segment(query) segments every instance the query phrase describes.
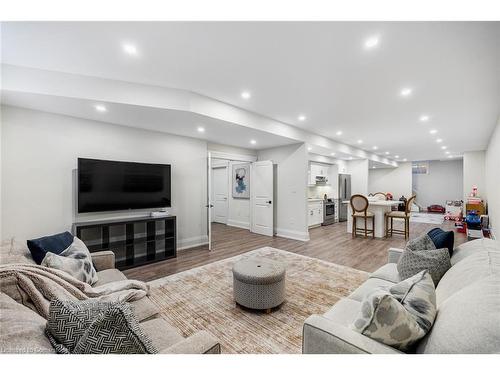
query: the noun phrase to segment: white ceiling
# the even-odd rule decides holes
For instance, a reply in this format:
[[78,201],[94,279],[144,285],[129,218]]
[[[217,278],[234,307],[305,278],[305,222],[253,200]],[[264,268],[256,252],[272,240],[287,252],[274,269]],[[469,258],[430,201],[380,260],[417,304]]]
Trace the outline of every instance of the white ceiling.
[[[500,112],[500,23],[496,22],[243,22],[169,22],[119,23],[19,22],[2,24],[2,62],[10,64],[190,90],[370,151],[375,144],[381,154],[386,151],[409,160],[440,159],[445,155],[441,145],[445,145],[454,156],[466,151],[485,149]],[[367,50],[363,47],[365,38],[378,34],[380,41],[378,48]],[[121,49],[124,42],[134,44],[138,50],[138,56],[126,56]],[[414,90],[410,98],[401,98],[398,91],[407,86]],[[425,124],[418,121],[420,114],[428,114],[431,120]],[[244,89],[253,95],[248,101],[239,96]],[[308,120],[301,122],[297,120],[298,114],[305,114]],[[429,135],[429,129],[438,129],[437,135]],[[444,140],[441,144],[434,142],[438,136]],[[338,130],[342,130],[342,136],[335,135]]]
[[[265,132],[185,111],[179,111],[118,103],[106,103],[107,112],[102,113],[92,110],[96,101],[73,98],[8,91],[4,90],[2,94],[2,104],[26,108],[97,121],[164,132],[166,123],[168,126],[168,133],[195,138],[203,139],[213,143],[227,144],[248,149],[262,149],[292,144],[297,141]],[[202,127],[205,131],[201,133],[197,131],[198,127]],[[256,144],[251,144],[250,140],[255,140]]]

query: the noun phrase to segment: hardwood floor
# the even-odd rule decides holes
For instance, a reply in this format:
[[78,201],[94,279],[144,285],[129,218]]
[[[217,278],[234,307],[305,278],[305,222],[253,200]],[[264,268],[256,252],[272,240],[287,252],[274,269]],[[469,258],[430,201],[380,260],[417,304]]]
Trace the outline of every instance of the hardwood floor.
[[[128,278],[149,281],[189,269],[233,256],[262,247],[269,246],[343,265],[362,270],[372,272],[387,262],[387,248],[392,247],[404,247],[405,243],[404,236],[396,235],[388,239],[375,239],[358,237],[354,239],[346,231],[346,222],[310,229],[310,241],[305,242],[276,237],[268,237],[252,233],[247,230],[231,227],[221,224],[212,223],[213,250],[209,251],[207,245],[179,251],[177,258],[124,271]],[[410,223],[410,239],[437,226],[436,224]],[[466,238],[465,234],[455,233],[455,245],[465,242]],[[453,230],[453,223],[445,221],[440,227],[446,230]]]

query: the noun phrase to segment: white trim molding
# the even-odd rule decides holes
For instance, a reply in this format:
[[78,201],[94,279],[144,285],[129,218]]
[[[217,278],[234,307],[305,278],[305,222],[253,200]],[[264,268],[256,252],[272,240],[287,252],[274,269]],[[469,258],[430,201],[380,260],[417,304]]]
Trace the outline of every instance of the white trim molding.
[[183,250],[199,246],[206,245],[208,244],[208,235],[202,235],[204,236],[199,236],[181,239],[178,239],[177,244],[177,250]]
[[232,220],[228,220],[227,222],[227,226],[236,227],[238,228],[250,230],[250,223],[248,222]]
[[252,155],[236,154],[209,150],[210,153],[212,158],[229,160],[236,161],[254,162],[257,160],[257,156]]
[[276,228],[276,231],[275,236],[291,239],[305,242],[310,240],[309,233],[310,232],[302,232],[284,229],[278,228]]

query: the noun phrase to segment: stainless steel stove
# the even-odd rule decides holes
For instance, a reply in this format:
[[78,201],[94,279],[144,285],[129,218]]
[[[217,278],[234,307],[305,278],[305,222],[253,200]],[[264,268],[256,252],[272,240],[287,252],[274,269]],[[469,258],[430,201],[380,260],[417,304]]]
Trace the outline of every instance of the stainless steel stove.
[[322,226],[333,224],[335,223],[335,203],[330,200],[326,200],[322,202],[324,206],[323,209],[323,221]]

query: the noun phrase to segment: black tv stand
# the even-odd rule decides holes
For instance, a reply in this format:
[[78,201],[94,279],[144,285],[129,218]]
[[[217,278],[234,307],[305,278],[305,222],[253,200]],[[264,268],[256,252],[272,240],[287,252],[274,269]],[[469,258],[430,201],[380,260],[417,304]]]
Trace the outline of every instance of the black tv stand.
[[73,234],[84,242],[91,252],[110,250],[115,253],[115,268],[123,270],[176,257],[177,250],[176,245],[176,216],[170,216],[154,217],[148,216],[129,218],[79,222],[73,223]]

